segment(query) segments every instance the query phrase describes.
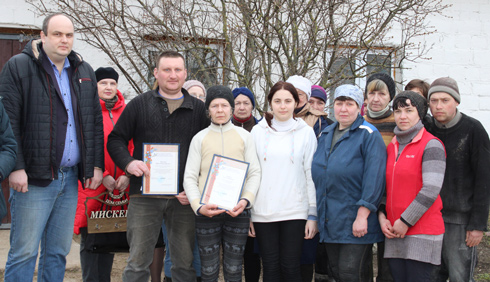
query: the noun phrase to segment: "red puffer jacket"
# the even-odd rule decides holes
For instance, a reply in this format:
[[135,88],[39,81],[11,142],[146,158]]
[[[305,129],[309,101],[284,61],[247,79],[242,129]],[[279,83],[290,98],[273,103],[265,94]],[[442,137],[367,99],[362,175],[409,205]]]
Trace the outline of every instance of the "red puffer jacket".
[[[119,90],[117,92],[118,100],[111,111],[107,110],[106,106],[104,101],[99,99],[102,111],[104,130],[104,152],[105,170],[103,174],[103,177],[110,175],[116,180],[122,175],[124,175],[124,171],[117,167],[116,166],[108,153],[106,148],[108,135],[110,134],[123,111],[126,105],[123,97]],[[107,190],[102,183],[96,190],[87,189],[83,189],[82,185],[79,181],[78,192],[78,200],[74,226],[74,234],[80,234],[80,228],[87,226],[87,219],[85,213],[85,201],[87,197],[94,197]],[[88,214],[90,215],[91,211],[98,210],[102,204],[95,200],[90,200],[87,202],[88,208]],[[131,141],[128,147],[131,153],[133,152],[133,144]],[[118,195],[120,191],[114,190],[114,194]],[[125,190],[129,192],[129,187]]]

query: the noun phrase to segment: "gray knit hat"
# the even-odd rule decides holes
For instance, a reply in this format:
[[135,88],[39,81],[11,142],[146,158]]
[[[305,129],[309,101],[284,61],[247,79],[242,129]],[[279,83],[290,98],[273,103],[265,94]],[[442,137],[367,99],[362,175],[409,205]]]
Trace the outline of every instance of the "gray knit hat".
[[231,107],[234,108],[234,98],[231,89],[228,87],[220,85],[215,85],[217,86],[213,86],[208,89],[205,104],[206,109],[208,110],[210,105],[211,101],[218,98],[222,98],[228,101]]
[[417,110],[420,120],[423,120],[427,114],[428,108],[427,100],[421,95],[416,92],[408,90],[402,92],[395,96],[395,98],[393,102],[393,108],[394,110],[399,108],[398,103],[402,101],[400,101],[401,99],[405,103],[406,99],[410,100],[411,105],[415,107]]
[[434,93],[438,92],[442,92],[446,93],[450,95],[459,103],[461,102],[461,98],[458,87],[457,82],[453,79],[449,77],[443,77],[435,80],[431,85],[429,89],[428,95],[428,99],[430,100],[430,96]]

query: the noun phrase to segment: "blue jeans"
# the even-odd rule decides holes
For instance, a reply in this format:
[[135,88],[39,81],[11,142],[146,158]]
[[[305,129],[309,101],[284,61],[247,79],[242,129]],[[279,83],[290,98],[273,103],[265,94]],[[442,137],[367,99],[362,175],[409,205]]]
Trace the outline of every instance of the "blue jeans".
[[172,280],[178,282],[190,282],[196,280],[196,274],[192,266],[193,256],[193,247],[195,243],[195,216],[189,204],[182,206],[176,198],[168,199],[141,196],[132,196],[128,207],[127,220],[127,235],[130,251],[128,262],[123,274],[123,281],[127,282],[142,281],[148,281],[150,277],[149,267],[153,260],[153,254],[161,228],[162,222],[165,219],[169,244],[167,246],[172,254],[172,260],[173,264],[171,270],[172,276]]
[[[199,277],[201,276],[201,264],[198,246],[197,243],[197,239],[193,250],[194,261],[193,259],[193,266],[196,272],[196,276]],[[168,248],[167,249],[165,253],[164,265],[164,269],[165,277],[172,278],[171,273],[171,268],[172,264],[170,252]],[[167,230],[166,229],[165,223],[163,220],[162,224],[162,228],[163,238],[165,246],[168,246]]]
[[10,234],[10,248],[5,270],[5,281],[32,281],[39,248],[41,245],[41,251],[39,260],[37,281],[63,281],[66,263],[66,257],[70,250],[72,239],[75,213],[77,204],[78,188],[78,177],[77,166],[69,168],[61,168],[58,172],[58,179],[53,181],[46,187],[28,185],[28,192],[23,193],[10,189],[10,200],[12,220]]
[[331,267],[333,276],[335,281],[364,282],[373,281],[372,260],[372,248],[373,244],[351,244],[329,243],[324,244],[326,249],[330,266]]
[[445,223],[445,232],[443,241],[441,265],[436,267],[435,271],[433,273],[432,281],[446,281],[449,277],[449,281],[459,281],[463,282],[474,281],[473,275],[477,262],[477,247],[468,247],[465,242],[466,238],[466,225]]

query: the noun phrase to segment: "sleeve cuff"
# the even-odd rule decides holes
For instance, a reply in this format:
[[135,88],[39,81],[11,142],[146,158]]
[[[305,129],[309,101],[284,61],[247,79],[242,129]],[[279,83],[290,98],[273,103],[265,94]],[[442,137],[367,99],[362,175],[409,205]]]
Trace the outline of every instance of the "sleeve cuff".
[[404,217],[400,217],[400,220],[406,225],[410,228],[411,226],[412,228],[412,225],[408,223],[405,219],[402,218]]
[[362,200],[360,200],[355,204],[358,206],[363,206],[370,210],[371,212],[375,212],[377,211],[377,207],[374,205],[361,199]]
[[317,221],[317,216],[311,215],[309,215],[307,219],[308,220]]

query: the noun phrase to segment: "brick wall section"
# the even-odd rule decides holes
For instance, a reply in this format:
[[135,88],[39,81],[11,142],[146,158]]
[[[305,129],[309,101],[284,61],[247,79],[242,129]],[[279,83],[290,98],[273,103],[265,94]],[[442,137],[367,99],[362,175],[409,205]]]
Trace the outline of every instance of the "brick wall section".
[[[407,82],[413,78],[426,79],[429,83],[439,77],[449,76],[455,79],[458,83],[462,97],[459,109],[463,112],[477,119],[485,126],[486,130],[490,133],[490,36],[490,2],[486,0],[470,0],[464,1],[452,0],[442,2],[454,5],[443,12],[447,17],[437,15],[429,18],[430,24],[437,28],[437,33],[425,37],[427,45],[434,44],[433,48],[427,55],[433,59],[427,61],[423,60],[416,63],[406,62],[403,66],[409,69],[403,70],[403,81]],[[420,41],[424,39],[416,39]]]

